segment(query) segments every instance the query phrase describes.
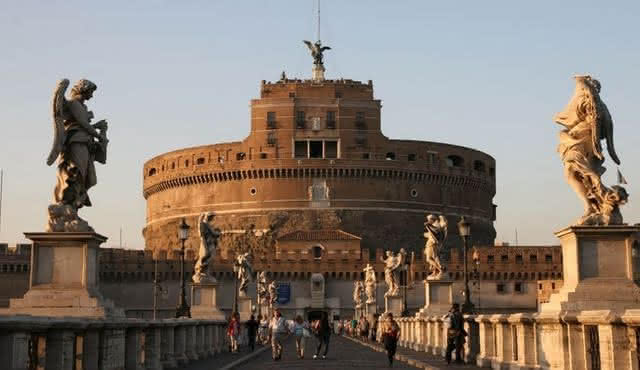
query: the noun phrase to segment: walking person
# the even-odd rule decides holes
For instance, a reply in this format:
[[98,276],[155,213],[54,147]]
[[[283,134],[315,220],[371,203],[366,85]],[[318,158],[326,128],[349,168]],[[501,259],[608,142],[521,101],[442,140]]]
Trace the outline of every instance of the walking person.
[[272,356],[274,361],[279,361],[282,356],[282,342],[285,337],[289,332],[286,321],[282,316],[280,311],[276,310],[274,313],[274,317],[271,321],[270,328],[271,334]]
[[247,330],[248,343],[249,349],[252,353],[254,351],[255,347],[256,337],[259,325],[258,321],[254,320],[254,315],[251,315],[249,320],[245,323]]
[[263,316],[259,316],[259,320],[260,324],[259,329],[259,335],[260,343],[264,345],[266,345],[270,343],[269,334],[268,335],[269,327],[269,321],[267,317],[267,315]]
[[377,332],[379,323],[378,322],[379,316],[378,314],[374,314],[373,317],[373,324],[371,325],[370,334],[370,339],[372,342],[376,342],[377,336]]
[[445,320],[449,322],[449,326],[447,330],[447,346],[445,356],[446,363],[451,364],[453,350],[455,349],[456,353],[456,360],[455,362],[460,364],[464,363],[462,356],[462,350],[464,342],[464,338],[467,334],[463,327],[464,321],[462,314],[459,309],[459,304],[455,302],[447,315]]
[[361,320],[360,331],[360,335],[362,339],[362,340],[366,342],[368,339],[370,327],[368,320],[366,318],[362,318]]
[[399,339],[400,330],[399,326],[393,318],[393,315],[390,311],[387,315],[386,320],[382,323],[381,327],[382,333],[382,339],[385,348],[387,352],[388,361],[390,367],[393,366],[393,360],[396,352],[398,337]]
[[227,332],[230,342],[230,351],[235,354],[238,350],[238,341],[240,333],[239,314],[236,312],[234,312],[231,317],[228,327]]
[[321,318],[314,323],[314,333],[318,342],[315,354],[312,358],[317,359],[320,354],[323,345],[324,343],[324,352],[321,359],[326,359],[326,354],[327,356],[331,332],[331,328],[328,321],[328,316],[326,312],[323,312]]
[[309,327],[308,323],[299,315],[295,319],[293,327],[293,331],[295,338],[296,345],[297,355],[299,359],[304,359],[304,354],[306,338],[310,336]]

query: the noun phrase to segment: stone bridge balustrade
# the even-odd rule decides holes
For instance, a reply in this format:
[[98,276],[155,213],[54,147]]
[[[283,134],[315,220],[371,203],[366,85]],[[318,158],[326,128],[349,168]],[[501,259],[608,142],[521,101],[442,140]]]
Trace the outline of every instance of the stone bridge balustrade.
[[60,369],[133,369],[137,370],[169,368],[195,360],[215,356],[225,346],[225,321],[183,319],[150,320],[130,319],[108,320],[97,320],[77,318],[59,318],[28,316],[0,316],[0,357],[3,368],[20,370],[33,368]]

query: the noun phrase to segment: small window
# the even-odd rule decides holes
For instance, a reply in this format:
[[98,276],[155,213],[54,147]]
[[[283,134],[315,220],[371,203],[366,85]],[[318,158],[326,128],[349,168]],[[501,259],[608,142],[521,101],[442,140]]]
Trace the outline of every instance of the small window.
[[555,282],[552,282],[551,285],[552,290],[555,290],[556,289],[556,285]]
[[484,162],[477,160],[475,161],[474,162],[474,170],[478,172],[485,172],[485,166]]
[[246,154],[243,152],[238,152],[236,155],[236,160],[244,160],[246,158]]
[[190,164],[189,160],[185,160],[185,167],[189,167],[189,163]]
[[495,262],[494,255],[488,255],[487,258],[487,262],[489,263],[493,263]]
[[537,263],[537,255],[530,255],[530,263]]
[[322,253],[323,251],[321,246],[315,246],[312,248],[312,252],[314,259],[318,259],[322,258]]
[[515,262],[521,264],[523,263],[523,256],[521,255],[516,255]]
[[321,141],[310,141],[309,144],[309,154],[310,158],[322,158],[323,156],[323,142]]
[[416,154],[411,153],[409,154],[408,155],[408,161],[416,161]]
[[503,263],[507,263],[508,261],[508,255],[501,255],[501,262]]
[[295,96],[295,92],[289,92],[289,98],[295,98],[296,94]]
[[356,127],[360,129],[364,129],[366,128],[365,113],[363,112],[356,112],[356,120],[355,118]]
[[327,129],[335,129],[336,127],[336,123],[335,112],[333,111],[328,111],[327,114],[326,119],[326,123]]
[[431,152],[430,151],[427,155],[428,160],[428,164],[431,165],[435,165],[437,162],[437,153]]
[[171,167],[172,170],[175,169],[175,162],[172,162]]
[[157,172],[156,168],[151,168],[148,172],[148,176],[154,176]]
[[275,129],[276,127],[276,113],[274,112],[267,112],[267,128],[270,129]]
[[262,152],[264,153],[260,153],[259,157],[261,158],[259,159],[267,159],[268,155],[269,154]]
[[271,146],[275,146],[277,141],[276,136],[274,132],[269,132],[267,136],[267,145]]
[[495,176],[495,168],[490,168],[489,170],[489,174],[492,176]]
[[514,285],[514,291],[518,293],[523,293],[523,286],[521,282],[516,282]]
[[307,141],[295,141],[294,152],[294,157],[297,158],[307,158]]
[[395,160],[396,157],[394,152],[388,152],[386,155],[385,159],[388,160]]
[[546,254],[545,257],[545,262],[548,263],[552,263],[552,255],[550,254]]
[[256,196],[257,190],[255,187],[251,187],[249,191],[250,195],[254,196],[255,194]]
[[498,283],[500,284],[496,284],[496,289],[497,293],[505,293],[505,285],[502,283]]
[[447,158],[447,165],[450,167],[457,167],[461,168],[464,167],[464,160],[462,157],[455,155],[449,155]]
[[305,112],[303,111],[297,111],[296,114],[296,128],[300,129],[304,129],[306,120],[305,117]]
[[332,159],[334,159],[338,157],[338,153],[337,142],[335,141],[325,141],[324,146],[325,144],[325,158]]
[[205,158],[203,157],[201,157],[197,159],[196,163],[197,165],[201,165],[205,164]]
[[541,290],[542,290],[542,285],[540,282],[538,285],[538,289]]
[[366,159],[366,160],[370,159],[370,153],[363,153],[362,155],[362,159]]
[[335,92],[335,98],[338,99],[342,98],[342,92]]

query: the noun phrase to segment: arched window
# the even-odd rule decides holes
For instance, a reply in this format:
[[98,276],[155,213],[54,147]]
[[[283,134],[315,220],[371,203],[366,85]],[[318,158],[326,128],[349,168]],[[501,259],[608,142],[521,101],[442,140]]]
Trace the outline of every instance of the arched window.
[[150,170],[149,168],[148,175],[149,176],[153,176],[155,175],[157,171],[156,168],[151,168]]
[[475,160],[474,163],[474,170],[480,172],[485,172],[486,170],[484,162],[483,162],[479,160]]
[[464,159],[461,157],[457,155],[449,155],[447,158],[447,163],[448,167],[464,167]]
[[201,157],[197,159],[196,163],[197,165],[201,165],[205,164],[205,158],[203,157]]
[[386,155],[386,160],[395,160],[396,158],[395,153],[393,152],[388,152]]
[[314,259],[321,259],[323,254],[324,249],[325,248],[320,245],[316,245],[312,247],[312,254]]

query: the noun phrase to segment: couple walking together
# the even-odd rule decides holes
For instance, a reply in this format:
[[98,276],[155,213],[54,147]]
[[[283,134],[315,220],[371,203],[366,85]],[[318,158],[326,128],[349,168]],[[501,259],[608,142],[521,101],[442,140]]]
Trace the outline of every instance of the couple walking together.
[[324,344],[324,352],[321,358],[325,358],[328,351],[329,340],[331,329],[328,320],[327,314],[323,312],[321,319],[313,322],[311,326],[298,315],[292,325],[288,325],[286,320],[282,316],[280,311],[276,310],[270,326],[272,334],[272,354],[274,361],[279,361],[282,356],[282,342],[291,332],[295,336],[296,344],[297,356],[300,360],[304,358],[304,353],[306,338],[311,337],[312,333],[318,341],[315,354],[312,358],[317,359]]

